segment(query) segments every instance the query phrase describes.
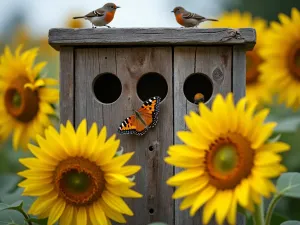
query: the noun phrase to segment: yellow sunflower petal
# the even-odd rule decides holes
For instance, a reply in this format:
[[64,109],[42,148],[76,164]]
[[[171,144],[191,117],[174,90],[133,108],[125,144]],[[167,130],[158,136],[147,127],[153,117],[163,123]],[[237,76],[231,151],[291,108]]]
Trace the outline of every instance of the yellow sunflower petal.
[[196,193],[192,194],[184,198],[185,199],[181,202],[180,207],[180,209],[181,211],[186,209],[190,207],[194,204],[196,198],[199,194],[200,193]]
[[200,207],[211,199],[215,194],[217,190],[215,187],[211,186],[208,186],[200,192],[196,197],[194,200],[194,202],[190,211],[190,216],[194,216],[196,212]]
[[56,222],[61,216],[65,209],[66,203],[65,201],[61,199],[57,199],[57,201],[55,201],[53,206],[51,208],[48,220],[47,225],[51,225],[55,223],[56,223]]
[[50,164],[44,163],[45,162],[41,163],[38,159],[34,158],[22,158],[24,159],[19,159],[20,162],[27,167],[31,169],[35,169],[47,171],[54,171],[55,169],[55,167]]
[[231,204],[228,215],[227,216],[227,220],[230,225],[236,225],[237,208],[237,203],[236,198],[234,193],[232,199]]
[[119,173],[124,176],[130,176],[138,172],[141,168],[141,166],[124,166],[120,169]]
[[120,156],[114,157],[111,161],[107,163],[102,165],[101,169],[104,171],[112,171],[121,167],[127,162],[131,159],[130,158],[134,155],[134,152],[129,152],[131,153],[126,153]]
[[53,86],[58,84],[58,80],[57,79],[49,78],[43,78],[43,80],[47,87],[48,86]]
[[55,192],[52,192],[44,196],[38,197],[36,201],[32,204],[28,212],[30,214],[37,215],[43,212],[49,208],[50,208],[52,204],[53,206],[53,202],[57,200],[58,196],[59,195]]
[[79,209],[78,209],[76,217],[77,225],[87,225],[87,212],[85,207],[79,207]]
[[202,219],[203,223],[203,224],[207,224],[211,219],[219,204],[218,199],[219,201],[218,196],[218,191],[204,206]]
[[216,220],[218,224],[222,224],[228,213],[231,205],[233,192],[230,190],[226,190],[218,193],[220,194],[218,196],[220,202],[221,201],[225,199],[227,200],[225,202],[224,200],[222,204],[218,204],[218,206],[216,210]]
[[112,185],[119,185],[123,184],[130,183],[130,180],[126,177],[120,174],[114,173],[116,174],[112,173],[106,173],[105,175],[105,179],[107,182],[108,183]]
[[131,216],[133,215],[133,213],[124,201],[119,197],[114,195],[107,191],[103,191],[102,196],[103,199],[106,204],[114,210],[128,215]]
[[204,168],[191,168],[193,169],[189,169],[179,172],[181,173],[178,173],[174,176],[168,179],[167,182],[168,185],[175,186],[181,185],[183,182],[200,177],[204,172]]
[[142,197],[143,196],[139,193],[126,187],[119,185],[121,186],[116,186],[106,185],[107,190],[113,194],[117,196],[123,197],[138,198]]
[[287,144],[282,142],[277,142],[273,143],[269,143],[265,144],[258,149],[260,151],[268,151],[276,153],[278,153],[290,150],[290,145]]
[[277,124],[278,123],[272,122],[270,122],[262,127],[261,130],[257,136],[254,140],[254,143],[250,146],[254,149],[256,149],[260,147],[271,135],[273,131]]
[[117,211],[113,210],[113,208],[112,208],[105,203],[101,198],[99,201],[99,202],[103,210],[107,216],[108,217],[113,220],[119,223],[126,223],[126,221],[123,215]]
[[193,180],[185,182],[183,185],[176,189],[176,190],[172,196],[172,198],[176,199],[179,198],[184,197],[199,191],[205,187],[208,182],[208,178],[204,176],[200,177],[197,180]]
[[60,223],[62,225],[72,225],[72,223],[74,215],[74,211],[75,211],[73,206],[69,205],[66,205],[65,209],[62,215],[61,214]]
[[180,140],[181,140],[187,145],[197,149],[206,149],[207,147],[207,145],[201,141],[201,139],[199,137],[192,133],[187,131],[180,131],[176,133]]
[[[99,150],[101,151],[101,156],[103,156],[99,158],[98,161],[100,165],[103,165],[109,162],[115,155],[118,149],[120,144],[120,140],[112,140],[111,142],[110,139],[114,139],[114,137],[112,136],[106,143],[103,149]],[[110,140],[110,145],[109,143]]]
[[241,206],[246,207],[248,206],[249,202],[250,189],[250,185],[247,179],[245,179],[236,187],[235,191],[235,195],[237,199]]
[[255,162],[254,162],[256,166],[263,166],[272,164],[277,163],[279,163],[281,160],[281,156],[271,152],[263,151],[259,151],[255,156]]
[[45,184],[41,183],[43,184],[31,184],[27,186],[23,192],[23,195],[32,196],[41,196],[50,193],[53,189],[54,188],[52,184]]
[[174,157],[166,157],[164,160],[165,162],[169,164],[179,166],[177,167],[188,168],[192,168],[199,167],[203,166],[203,160],[191,158],[185,157],[178,157],[172,156]]

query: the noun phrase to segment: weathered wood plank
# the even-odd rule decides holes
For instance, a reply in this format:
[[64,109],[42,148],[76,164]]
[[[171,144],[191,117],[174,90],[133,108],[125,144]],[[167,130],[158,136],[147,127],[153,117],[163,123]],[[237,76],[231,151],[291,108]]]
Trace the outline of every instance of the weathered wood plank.
[[246,88],[246,49],[241,46],[233,46],[233,68],[232,73],[233,85],[232,90],[234,94],[234,99],[236,103],[239,99],[240,99],[245,96]]
[[73,124],[74,122],[74,51],[73,47],[62,47],[60,51],[60,122],[64,124],[65,124],[67,120],[70,120]]
[[75,100],[74,104],[75,108],[75,127],[77,127],[83,119],[87,117],[87,93],[86,95],[87,89],[87,80],[86,78],[87,74],[95,72],[91,69],[93,68],[89,67],[89,62],[92,58],[88,58],[88,53],[86,49],[75,49],[75,85],[74,83],[75,91]]
[[[140,107],[142,102],[138,98],[136,92],[136,86],[138,81],[143,74],[150,72],[155,72],[160,74],[166,79],[168,86],[168,94],[160,106],[159,121],[157,125],[154,129],[150,129],[146,135],[142,137],[132,136],[121,136],[121,140],[127,152],[135,149],[136,153],[132,162],[142,166],[142,170],[137,175],[137,190],[144,194],[143,199],[130,201],[136,216],[128,220],[126,224],[146,224],[152,222],[161,221],[169,224],[173,223],[174,206],[171,197],[173,189],[165,184],[166,180],[173,175],[173,168],[162,161],[166,155],[166,150],[173,142],[173,126],[173,112],[172,79],[172,48],[168,47],[158,47],[156,48],[121,48],[117,49],[117,69],[124,88],[122,95],[124,99],[120,99],[119,116],[112,119],[117,122],[114,129],[117,129],[117,127],[122,120],[132,113],[132,106],[136,108]],[[148,147],[153,146],[152,152]]]
[[[159,122],[155,128],[148,131],[144,136],[122,135],[117,135],[121,140],[121,145],[127,153],[135,150],[135,154],[129,163],[143,166],[142,169],[136,176],[137,185],[133,188],[144,195],[142,199],[126,199],[126,201],[134,212],[134,217],[126,217],[128,224],[146,224],[157,221],[162,221],[173,225],[173,217],[174,209],[171,197],[173,189],[167,186],[165,182],[173,173],[173,169],[170,165],[165,164],[163,160],[166,155],[166,150],[173,142],[173,122],[172,75],[172,47],[159,47],[157,48],[120,48],[78,49],[78,58],[81,69],[77,74],[81,76],[76,84],[76,90],[82,90],[86,98],[79,97],[80,102],[76,102],[81,116],[85,113],[89,124],[95,121],[100,126],[106,125],[108,130],[108,135],[116,133],[119,125],[125,118],[132,114],[132,108],[136,109],[141,106],[142,102],[138,97],[136,93],[136,86],[138,81],[143,74],[150,72],[156,72],[161,74],[167,81],[169,88],[169,93],[160,106]],[[116,101],[110,104],[105,104],[101,103],[96,99],[92,90],[92,83],[96,76],[107,72],[115,74],[120,80],[122,84],[122,94]],[[154,148],[149,150],[149,145]]]
[[[228,46],[224,46],[220,47],[175,47],[174,50],[174,139],[176,144],[182,142],[176,137],[176,132],[180,130],[187,130],[186,126],[184,122],[184,115],[188,114],[192,110],[198,112],[198,107],[187,100],[183,92],[183,86],[185,81],[188,76],[194,73],[205,73],[211,80],[214,86],[212,97],[206,104],[210,107],[216,93],[220,93],[224,96],[231,91],[232,67],[232,48]],[[188,210],[183,211],[179,211],[179,206],[182,200],[175,200],[175,225],[201,225],[201,209],[192,219],[189,215]],[[213,225],[217,224],[213,220],[208,224]],[[237,225],[246,224],[242,222],[238,222]],[[175,173],[182,171],[176,168]],[[217,75],[215,72],[216,70],[220,71]],[[243,217],[241,217],[241,221],[243,221]]]
[[210,29],[190,28],[185,29],[179,28],[113,28],[109,29],[105,28],[89,29],[78,29],[54,28],[49,30],[49,42],[51,46],[58,50],[59,50],[60,46],[121,46],[142,45],[147,46],[170,45],[175,45],[179,46],[186,45],[245,45],[248,50],[252,49],[254,47],[256,40],[256,34],[255,29],[249,28],[241,28],[236,34],[236,30],[225,28],[214,28]]

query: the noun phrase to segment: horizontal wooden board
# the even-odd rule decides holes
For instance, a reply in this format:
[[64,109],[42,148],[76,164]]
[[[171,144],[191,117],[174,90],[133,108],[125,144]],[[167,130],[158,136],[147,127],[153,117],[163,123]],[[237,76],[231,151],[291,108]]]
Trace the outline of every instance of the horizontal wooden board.
[[179,46],[188,45],[245,45],[247,50],[251,50],[254,46],[256,42],[256,31],[252,28],[242,28],[237,30],[228,28],[212,28],[208,29],[198,28],[94,28],[80,29],[58,28],[54,28],[49,30],[49,44],[58,51],[61,46],[139,46],[144,46],[173,45]]

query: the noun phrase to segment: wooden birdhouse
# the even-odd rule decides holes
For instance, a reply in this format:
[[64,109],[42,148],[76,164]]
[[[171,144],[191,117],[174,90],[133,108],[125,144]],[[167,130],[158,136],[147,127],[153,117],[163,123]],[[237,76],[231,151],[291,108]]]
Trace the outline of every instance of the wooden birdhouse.
[[[127,217],[127,224],[134,225],[145,225],[152,222],[164,222],[170,225],[201,225],[200,214],[190,219],[188,211],[179,211],[179,201],[172,200],[173,188],[166,185],[166,180],[178,171],[163,161],[167,154],[168,146],[179,142],[176,136],[176,131],[186,129],[183,117],[191,110],[198,111],[197,106],[194,102],[194,95],[201,92],[204,96],[204,101],[209,107],[217,93],[225,95],[232,91],[236,101],[245,95],[246,75],[246,52],[254,47],[256,40],[256,34],[254,29],[241,29],[237,30],[229,29],[178,29],[162,28],[140,29],[105,29],[51,29],[49,33],[49,42],[51,46],[60,52],[60,116],[62,124],[69,120],[76,126],[86,117],[89,125],[96,121],[99,126],[107,125],[109,135],[116,133],[123,120],[128,117],[141,106],[144,101],[154,96],[160,96],[161,100],[157,126],[148,130],[143,136],[133,135],[123,135],[117,134],[125,151],[135,151],[135,155],[130,162],[142,166],[142,170],[137,173],[135,189],[144,195],[141,199],[126,200],[135,214],[133,217]],[[245,224],[243,217],[238,217],[238,225]]]

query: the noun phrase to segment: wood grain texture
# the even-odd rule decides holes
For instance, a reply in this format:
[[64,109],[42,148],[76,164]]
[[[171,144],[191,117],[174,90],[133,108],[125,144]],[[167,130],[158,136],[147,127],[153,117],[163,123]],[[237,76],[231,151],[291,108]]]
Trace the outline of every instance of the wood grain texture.
[[[213,93],[211,99],[206,104],[211,107],[212,101],[217,93],[220,93],[224,96],[231,91],[232,65],[232,48],[228,46],[224,47],[175,47],[174,50],[174,137],[175,143],[182,143],[177,137],[175,132],[187,129],[184,120],[184,115],[189,114],[190,110],[198,112],[198,107],[187,100],[183,92],[183,86],[185,81],[188,76],[194,73],[204,73],[210,78],[213,84]],[[179,211],[179,206],[182,200],[175,200],[175,225],[201,225],[201,209],[193,218],[189,217],[189,210]],[[217,67],[223,74],[223,79],[218,79],[213,75]],[[216,224],[213,220],[208,224],[212,225]],[[175,173],[182,171],[176,168]],[[245,224],[241,222],[237,224],[239,225]]]
[[[83,118],[87,118],[89,125],[95,121],[101,127],[106,124],[109,136],[117,132],[118,127],[124,119],[132,114],[132,109],[137,109],[142,105],[142,101],[137,97],[136,86],[138,81],[143,74],[150,72],[156,72],[164,76],[168,84],[169,91],[167,96],[160,105],[159,121],[155,128],[150,129],[144,136],[124,135],[117,135],[121,140],[121,145],[127,153],[135,150],[135,154],[129,163],[143,166],[141,170],[136,175],[136,185],[134,189],[143,194],[143,198],[139,199],[125,199],[135,214],[134,217],[126,217],[128,224],[146,224],[153,222],[161,221],[169,224],[173,224],[174,202],[171,197],[173,189],[165,184],[166,180],[173,175],[173,168],[162,161],[166,155],[166,151],[169,145],[173,144],[173,125],[172,72],[172,47],[158,47],[156,48],[85,48],[76,50],[76,110],[75,116],[77,125]],[[97,75],[108,72],[115,74],[120,80],[122,84],[122,94],[113,104],[102,104],[95,97],[92,88],[92,83]],[[149,146],[153,147],[152,151],[149,150]]]
[[64,124],[65,124],[67,120],[70,120],[73,124],[74,122],[74,70],[74,49],[71,47],[62,47],[60,51],[60,122]]
[[241,28],[238,32],[235,30],[227,28],[213,28],[209,29],[197,28],[184,28],[186,29],[178,28],[113,28],[109,29],[105,28],[89,29],[78,29],[54,28],[49,30],[49,44],[56,49],[59,50],[61,46],[134,46],[132,45],[138,46],[145,45],[143,46],[174,45],[180,46],[183,45],[246,45],[247,50],[251,50],[254,46],[256,42],[256,33],[255,29],[249,28]]
[[234,94],[234,99],[236,103],[239,99],[240,99],[245,96],[246,92],[246,51],[244,47],[240,46],[233,46],[233,69],[232,73],[233,85],[232,90]]

